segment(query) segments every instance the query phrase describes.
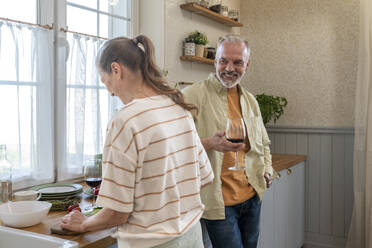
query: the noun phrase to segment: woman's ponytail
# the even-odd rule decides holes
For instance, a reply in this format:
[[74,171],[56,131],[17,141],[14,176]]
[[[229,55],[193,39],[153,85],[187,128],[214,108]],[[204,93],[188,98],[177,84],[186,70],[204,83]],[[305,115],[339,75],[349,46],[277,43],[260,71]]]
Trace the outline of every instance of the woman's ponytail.
[[115,61],[124,65],[135,72],[141,70],[144,82],[154,89],[157,93],[166,95],[172,99],[178,105],[187,110],[198,110],[196,106],[185,102],[183,94],[178,90],[169,86],[164,79],[160,70],[155,62],[155,52],[153,44],[149,38],[143,35],[140,35],[132,39],[130,39],[123,37],[119,37],[108,41],[101,50],[97,60],[97,64],[100,69],[101,70],[107,73],[111,73],[111,63]]

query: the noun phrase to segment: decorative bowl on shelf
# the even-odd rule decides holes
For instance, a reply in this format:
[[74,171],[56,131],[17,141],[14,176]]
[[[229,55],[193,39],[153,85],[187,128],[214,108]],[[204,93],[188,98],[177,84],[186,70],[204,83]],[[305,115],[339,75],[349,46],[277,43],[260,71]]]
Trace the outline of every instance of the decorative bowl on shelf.
[[46,218],[49,211],[52,205],[52,204],[48,202],[38,201],[18,201],[16,202],[10,202],[0,205],[0,218],[5,225],[12,227],[26,227],[35,225],[39,223]]

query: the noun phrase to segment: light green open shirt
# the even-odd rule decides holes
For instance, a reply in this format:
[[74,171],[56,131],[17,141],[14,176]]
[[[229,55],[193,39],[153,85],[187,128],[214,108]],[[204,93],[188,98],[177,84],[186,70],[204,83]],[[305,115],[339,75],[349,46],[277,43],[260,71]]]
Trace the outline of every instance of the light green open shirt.
[[[261,199],[266,189],[266,182],[264,178],[264,173],[267,172],[271,175],[275,173],[271,164],[271,157],[269,145],[270,141],[263,123],[259,106],[254,96],[246,90],[238,85],[240,94],[240,101],[242,116],[246,125],[247,133],[251,149],[245,155],[245,170],[248,181],[255,190]],[[228,110],[227,89],[221,85],[221,84],[212,72],[207,80],[191,85],[183,90],[187,102],[197,105],[199,109],[197,114],[193,113],[195,124],[199,135],[201,139],[213,136],[217,130],[225,130],[228,116]],[[215,177],[212,185],[203,188],[201,192],[201,198],[205,208],[203,218],[214,220],[217,219],[225,219],[225,208],[222,193],[221,170],[224,153],[213,150],[207,152],[211,163]]]

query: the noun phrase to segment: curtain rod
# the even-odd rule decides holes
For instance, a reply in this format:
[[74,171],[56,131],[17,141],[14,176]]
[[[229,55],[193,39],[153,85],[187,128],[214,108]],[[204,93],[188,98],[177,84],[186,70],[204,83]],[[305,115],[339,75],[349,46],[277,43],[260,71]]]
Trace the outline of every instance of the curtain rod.
[[49,30],[53,29],[53,25],[51,26],[47,24],[45,25],[38,24],[32,23],[16,20],[11,19],[7,18],[0,17],[0,21],[1,20],[12,22],[23,24],[25,24],[33,26],[37,26],[42,28],[49,29]]
[[60,31],[67,33],[78,34],[78,35],[82,35],[94,38],[104,39],[105,40],[109,40],[108,38],[104,37],[97,36],[83,33],[72,31],[71,31],[66,28],[60,28]]

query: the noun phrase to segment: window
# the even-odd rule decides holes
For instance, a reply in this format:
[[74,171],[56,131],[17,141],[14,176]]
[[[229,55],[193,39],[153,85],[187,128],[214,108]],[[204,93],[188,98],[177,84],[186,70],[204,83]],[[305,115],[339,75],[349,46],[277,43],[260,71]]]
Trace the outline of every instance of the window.
[[[0,13],[0,17],[32,23],[37,23],[37,17],[38,13],[37,6],[37,0],[11,0],[13,1],[0,0],[0,6],[1,4]],[[18,7],[22,5],[22,8]]]
[[[51,100],[52,60],[52,47],[44,44],[53,44],[53,31],[12,22],[1,21],[0,26],[0,111],[2,118],[0,125],[0,144],[6,144],[8,161],[12,164],[12,179],[20,185],[25,185],[32,183],[53,181],[52,139]],[[35,23],[37,15],[36,1],[24,1],[18,0],[11,3],[3,4],[0,13],[4,18],[13,18],[17,16],[22,16],[22,20]],[[6,179],[10,175],[0,175],[0,178]],[[22,4],[26,8],[17,8]]]
[[[68,33],[67,38],[70,49],[66,69],[67,75],[66,80],[67,84],[66,107],[66,163],[60,167],[60,179],[63,179],[80,175],[84,161],[94,156],[94,154],[102,153],[103,143],[106,128],[111,112],[120,107],[117,101],[113,101],[106,90],[104,86],[100,81],[96,72],[95,59],[99,47],[104,43],[103,39],[77,34]],[[75,0],[73,1],[67,1],[67,25],[69,29],[80,33],[84,32],[90,35],[97,36],[113,37],[118,36],[130,36],[130,26],[130,1],[126,0],[114,1],[103,0],[93,1]]]
[[[0,144],[7,144],[8,159],[11,163],[15,189],[51,181],[69,179],[81,176],[83,160],[101,152],[107,123],[114,111],[121,107],[120,101],[109,96],[104,86],[100,81],[95,68],[95,57],[99,48],[105,41],[102,37],[109,38],[120,36],[132,36],[133,24],[132,15],[133,9],[131,0],[82,0],[60,1],[36,0],[16,0],[4,3],[0,0],[0,17],[12,19],[30,23],[53,24],[54,29],[58,31],[56,37],[51,30],[8,21],[0,20],[0,114],[4,117],[0,123]],[[59,18],[53,16],[53,10],[56,6]],[[68,27],[68,32],[61,31],[59,27]]]
[[[111,38],[113,37],[127,35],[131,33],[130,18],[131,2],[128,0],[99,0],[95,1],[79,0],[69,0],[67,3],[67,25],[69,29],[74,31],[98,36]],[[80,17],[84,15],[84,19]]]

